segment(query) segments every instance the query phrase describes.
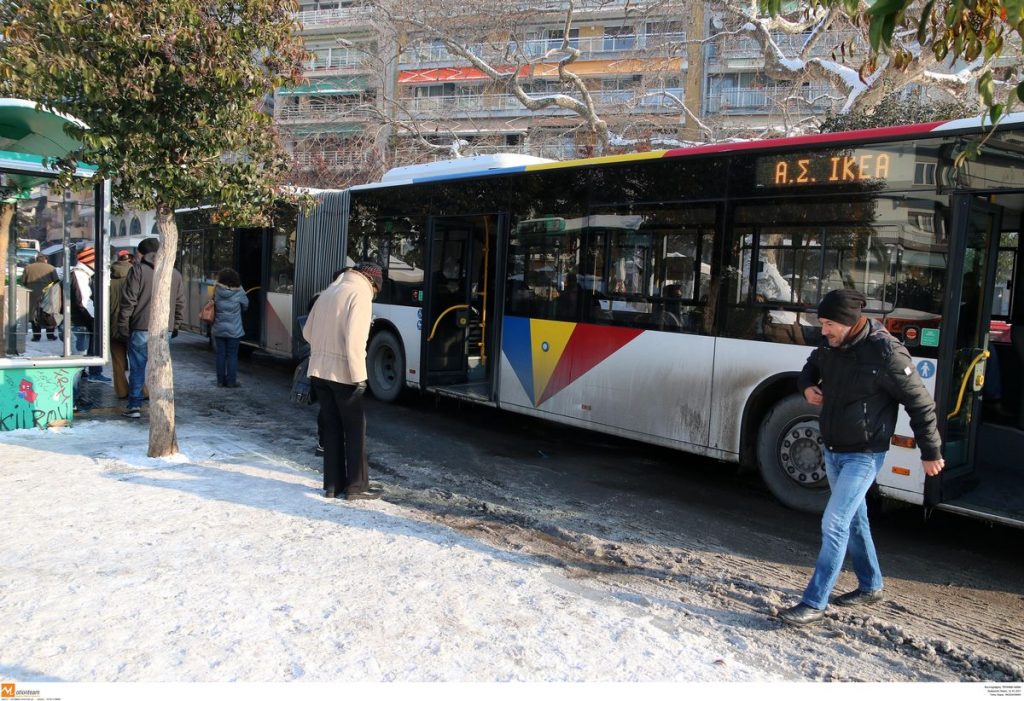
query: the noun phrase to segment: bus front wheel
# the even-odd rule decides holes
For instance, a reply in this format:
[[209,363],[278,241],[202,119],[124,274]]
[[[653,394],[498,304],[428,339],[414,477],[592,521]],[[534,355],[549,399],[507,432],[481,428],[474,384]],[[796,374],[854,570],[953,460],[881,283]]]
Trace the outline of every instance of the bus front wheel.
[[824,446],[818,426],[819,409],[807,403],[801,396],[791,395],[776,403],[761,422],[757,442],[757,455],[760,474],[767,487],[780,502],[793,509],[814,513],[823,513],[830,492],[824,465]]
[[368,385],[376,399],[386,402],[393,402],[398,398],[404,385],[405,365],[404,353],[400,341],[391,331],[382,331],[373,336],[368,346],[367,357]]

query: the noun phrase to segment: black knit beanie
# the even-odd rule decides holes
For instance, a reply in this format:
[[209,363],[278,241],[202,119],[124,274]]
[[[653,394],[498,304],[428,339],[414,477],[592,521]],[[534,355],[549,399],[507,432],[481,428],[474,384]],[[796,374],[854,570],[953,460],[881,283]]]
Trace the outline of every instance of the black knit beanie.
[[846,326],[854,326],[862,315],[862,311],[866,304],[866,297],[860,292],[854,289],[844,288],[828,292],[820,302],[817,310],[819,318],[825,318]]

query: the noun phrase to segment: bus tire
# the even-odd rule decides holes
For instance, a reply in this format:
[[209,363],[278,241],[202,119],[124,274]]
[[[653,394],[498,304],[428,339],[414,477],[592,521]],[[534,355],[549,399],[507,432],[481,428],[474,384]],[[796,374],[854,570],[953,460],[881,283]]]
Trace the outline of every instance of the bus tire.
[[398,338],[390,331],[385,330],[374,335],[369,344],[367,354],[368,387],[378,400],[391,403],[398,399],[404,386],[405,366],[404,352]]
[[823,513],[830,494],[823,458],[824,445],[818,426],[819,408],[808,404],[800,395],[790,395],[776,403],[765,416],[760,426],[757,441],[758,466],[763,481],[773,495],[788,508],[812,513]]

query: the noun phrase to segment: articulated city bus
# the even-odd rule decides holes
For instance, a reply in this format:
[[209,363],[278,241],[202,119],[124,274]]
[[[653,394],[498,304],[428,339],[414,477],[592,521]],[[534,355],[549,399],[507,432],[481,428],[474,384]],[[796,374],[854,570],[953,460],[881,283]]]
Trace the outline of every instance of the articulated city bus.
[[[394,400],[405,386],[757,468],[774,496],[795,509],[821,510],[828,496],[816,411],[796,391],[796,376],[820,336],[814,309],[827,291],[852,286],[868,296],[868,311],[909,348],[920,376],[936,398],[947,466],[939,478],[925,477],[906,413],[902,413],[877,487],[888,498],[1019,526],[1024,518],[1024,409],[1021,390],[1024,349],[1020,230],[1024,211],[1024,114],[1013,114],[984,142],[980,155],[957,166],[957,154],[986,133],[977,119],[644,153],[559,163],[493,164],[477,159],[396,169],[380,182],[324,196],[333,220],[340,213],[344,224],[329,235],[314,235],[308,254],[296,253],[295,276],[313,292],[330,282],[330,271],[356,260],[377,260],[385,269],[385,286],[377,299],[368,351],[369,386],[379,400]],[[312,292],[302,293],[293,305],[301,308]]]
[[306,313],[309,300],[330,280],[329,272],[345,266],[342,228],[345,218],[342,207],[348,196],[347,192],[319,191],[316,195],[319,205],[307,213],[292,205],[281,204],[268,227],[227,227],[216,222],[214,207],[183,209],[175,212],[181,240],[178,253],[178,268],[182,274],[185,299],[185,329],[206,335],[210,329],[199,320],[200,311],[213,292],[218,272],[227,266],[236,270],[250,299],[249,307],[243,314],[242,349],[258,349],[277,357],[294,358],[303,340],[295,328],[298,318]]

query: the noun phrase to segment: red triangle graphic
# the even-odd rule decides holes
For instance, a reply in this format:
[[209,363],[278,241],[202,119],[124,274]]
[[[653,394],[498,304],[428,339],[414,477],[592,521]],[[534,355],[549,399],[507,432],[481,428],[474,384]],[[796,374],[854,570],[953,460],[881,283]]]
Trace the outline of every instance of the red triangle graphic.
[[641,329],[601,326],[585,324],[577,324],[555,368],[543,394],[537,403],[538,406],[573,382],[642,333]]

